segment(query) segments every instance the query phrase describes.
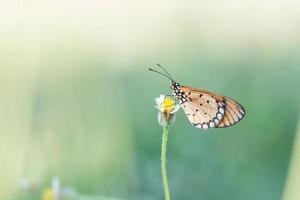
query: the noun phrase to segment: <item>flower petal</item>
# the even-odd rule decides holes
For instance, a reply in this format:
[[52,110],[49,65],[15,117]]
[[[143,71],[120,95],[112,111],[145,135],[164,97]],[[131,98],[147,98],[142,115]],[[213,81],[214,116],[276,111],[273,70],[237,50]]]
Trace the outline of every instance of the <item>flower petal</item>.
[[175,113],[176,112],[180,109],[181,106],[178,104],[176,104],[174,108],[171,112],[171,114]]
[[166,96],[161,94],[160,96],[155,98],[156,104],[159,106],[162,104],[165,98],[165,97]]
[[161,112],[163,112],[163,109],[160,107],[156,105],[155,104],[155,108],[156,108]]

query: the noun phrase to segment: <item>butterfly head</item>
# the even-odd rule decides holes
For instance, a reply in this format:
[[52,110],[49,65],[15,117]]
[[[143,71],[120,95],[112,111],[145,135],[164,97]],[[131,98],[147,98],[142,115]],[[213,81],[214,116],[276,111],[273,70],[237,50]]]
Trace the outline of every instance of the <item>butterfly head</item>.
[[173,80],[171,80],[170,84],[170,88],[174,91],[178,90],[180,87],[179,83],[178,83]]

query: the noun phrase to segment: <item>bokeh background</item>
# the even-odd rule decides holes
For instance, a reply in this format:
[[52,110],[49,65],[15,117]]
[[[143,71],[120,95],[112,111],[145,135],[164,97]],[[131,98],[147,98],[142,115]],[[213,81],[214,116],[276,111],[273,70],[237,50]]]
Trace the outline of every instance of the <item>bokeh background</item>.
[[163,199],[160,169],[160,149],[162,129],[158,124],[154,98],[161,94],[171,94],[168,80],[148,71],[146,67],[155,67],[156,62],[166,67],[177,81],[184,85],[204,88],[235,98],[247,109],[247,115],[242,122],[230,128],[205,131],[195,129],[188,122],[182,111],[178,112],[176,123],[170,130],[168,149],[168,173],[172,199],[205,200],[229,199],[234,200],[259,200],[300,199],[294,194],[284,195],[289,185],[293,187],[300,183],[300,178],[289,184],[287,177],[293,177],[289,170],[293,159],[299,109],[300,63],[300,3],[296,1],[252,0],[234,1],[213,1],[209,0],[193,1],[89,1],[29,0],[1,2],[0,13],[0,178],[0,199],[30,200],[42,199],[46,189],[50,187],[53,177],[58,177],[62,186],[70,187],[78,194],[84,194],[86,199],[105,199],[111,197],[121,199],[144,200]]

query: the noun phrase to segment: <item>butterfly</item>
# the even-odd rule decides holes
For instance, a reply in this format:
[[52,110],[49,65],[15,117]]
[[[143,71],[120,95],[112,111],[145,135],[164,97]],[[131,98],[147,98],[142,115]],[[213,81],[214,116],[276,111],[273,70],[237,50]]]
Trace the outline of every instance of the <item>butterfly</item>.
[[161,65],[157,64],[165,73],[149,68],[150,71],[155,72],[166,77],[171,81],[170,86],[173,91],[173,94],[179,102],[185,113],[190,123],[195,127],[201,129],[218,128],[222,128],[229,127],[237,123],[244,118],[246,113],[244,107],[236,101],[232,99],[219,94],[202,89],[188,86],[183,86],[174,80],[167,70],[162,67]]

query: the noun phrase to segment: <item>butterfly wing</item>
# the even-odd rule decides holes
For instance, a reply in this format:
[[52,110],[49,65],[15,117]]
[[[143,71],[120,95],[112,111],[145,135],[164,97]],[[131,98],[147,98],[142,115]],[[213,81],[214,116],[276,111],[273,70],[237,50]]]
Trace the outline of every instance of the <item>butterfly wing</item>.
[[217,127],[220,128],[228,127],[233,125],[237,123],[241,120],[242,120],[245,115],[245,109],[238,103],[230,98],[224,97],[225,101],[225,114],[222,120],[218,125]]
[[245,115],[245,110],[240,104],[233,100],[227,97],[214,93],[208,91],[203,89],[194,88],[186,86],[181,86],[180,91],[181,89],[182,94],[186,96],[187,101],[182,102],[182,107],[184,111],[192,125],[198,128],[206,129],[215,127],[222,128],[230,126],[235,124],[241,120]]

